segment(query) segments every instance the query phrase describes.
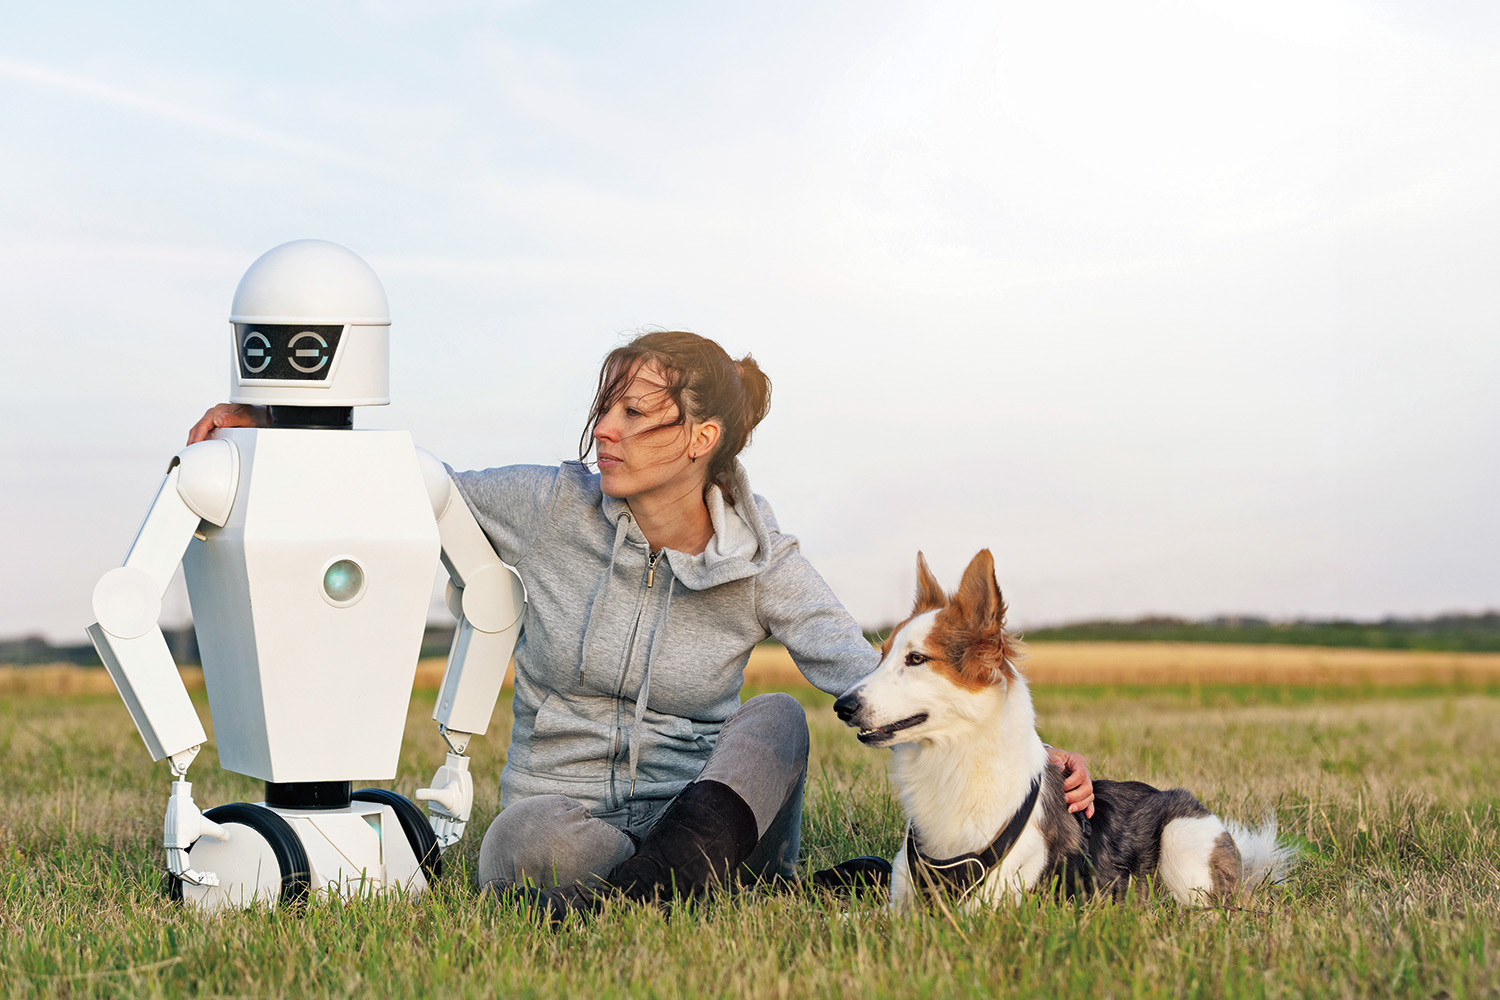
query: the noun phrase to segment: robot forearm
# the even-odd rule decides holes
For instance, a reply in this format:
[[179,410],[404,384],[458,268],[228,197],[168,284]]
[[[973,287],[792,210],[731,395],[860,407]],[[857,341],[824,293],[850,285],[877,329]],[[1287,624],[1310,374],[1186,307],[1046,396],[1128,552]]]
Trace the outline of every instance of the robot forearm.
[[158,623],[162,595],[181,556],[201,520],[180,500],[177,490],[179,472],[175,465],[168,473],[124,563],[106,574],[95,588],[92,603],[97,622],[86,629],[154,760],[179,754],[202,743],[206,737],[169,652]]
[[238,454],[231,443],[216,441],[192,446],[175,456],[122,566],[106,573],[94,590],[93,609],[98,621],[86,629],[155,761],[170,755],[174,773],[182,774],[206,738],[159,628],[161,599],[183,554],[204,519],[221,526],[227,518],[238,473]]
[[447,603],[459,622],[433,716],[446,730],[466,734],[486,732],[521,626],[525,608],[525,592],[517,573],[501,561],[439,461],[420,449],[419,456],[439,529],[443,562],[451,577]]
[[473,784],[464,752],[471,734],[486,732],[521,628],[525,607],[525,592],[518,575],[501,561],[463,500],[440,461],[419,448],[418,456],[439,529],[443,563],[449,574],[448,605],[459,622],[433,716],[451,748],[444,765],[437,772],[430,787],[417,790],[417,798],[429,802],[429,821],[441,847],[445,849],[461,839],[472,808]]

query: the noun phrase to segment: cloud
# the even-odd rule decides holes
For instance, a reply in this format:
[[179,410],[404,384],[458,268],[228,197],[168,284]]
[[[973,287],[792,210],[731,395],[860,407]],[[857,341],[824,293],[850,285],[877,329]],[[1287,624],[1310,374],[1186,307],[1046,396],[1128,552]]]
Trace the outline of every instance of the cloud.
[[176,103],[144,95],[118,86],[6,57],[0,57],[0,74],[23,82],[126,109],[316,162],[378,176],[388,176],[370,158],[323,143],[308,140],[227,116],[202,111]]

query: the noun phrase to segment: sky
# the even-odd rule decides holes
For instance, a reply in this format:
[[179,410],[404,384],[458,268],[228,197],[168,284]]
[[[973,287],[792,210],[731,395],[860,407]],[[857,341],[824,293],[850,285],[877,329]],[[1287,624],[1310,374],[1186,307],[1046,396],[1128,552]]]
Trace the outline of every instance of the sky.
[[[0,635],[81,642],[96,579],[120,561],[190,423],[228,392],[227,310],[240,275],[261,252],[293,238],[329,238],[361,253],[382,277],[392,308],[392,406],[359,410],[358,426],[404,429],[457,469],[572,459],[602,355],[641,329],[688,328],[756,358],[774,381],[773,408],[743,458],[755,487],[859,621],[887,624],[909,609],[918,549],[951,587],[978,548],[992,549],[1014,626],[1147,614],[1377,617],[1500,608],[1500,279],[1500,9],[1488,2],[1364,0],[1030,3],[875,0],[732,3],[61,3],[10,8],[0,43],[0,291],[7,363],[0,366]],[[164,624],[187,620],[180,580],[165,602]]]

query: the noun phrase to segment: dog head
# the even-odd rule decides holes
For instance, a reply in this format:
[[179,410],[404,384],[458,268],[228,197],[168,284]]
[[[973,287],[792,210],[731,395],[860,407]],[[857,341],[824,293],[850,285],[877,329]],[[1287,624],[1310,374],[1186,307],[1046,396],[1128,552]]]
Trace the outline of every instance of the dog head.
[[886,746],[962,735],[973,723],[991,714],[1017,676],[1014,661],[1019,658],[1020,644],[1003,629],[1006,608],[995,578],[993,559],[988,549],[980,551],[970,563],[956,593],[944,593],[919,552],[917,593],[911,616],[894,629],[882,648],[882,661],[874,672],[843,694],[833,706],[839,719],[858,730],[858,740],[870,746]]

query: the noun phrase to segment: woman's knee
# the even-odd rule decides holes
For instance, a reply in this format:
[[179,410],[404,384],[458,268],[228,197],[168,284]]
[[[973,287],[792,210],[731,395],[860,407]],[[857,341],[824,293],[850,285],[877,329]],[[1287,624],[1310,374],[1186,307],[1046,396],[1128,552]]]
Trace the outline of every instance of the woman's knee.
[[525,798],[505,808],[490,825],[480,849],[477,877],[481,887],[494,883],[511,884],[527,881],[546,887],[578,881],[592,874],[603,875],[630,854],[634,847],[626,834],[591,816],[584,804],[563,795],[543,795]]
[[805,763],[809,754],[810,740],[806,714],[800,703],[793,697],[783,692],[775,692],[755,696],[745,702],[736,714],[746,716],[745,720],[774,735],[776,742],[785,748],[792,757]]

